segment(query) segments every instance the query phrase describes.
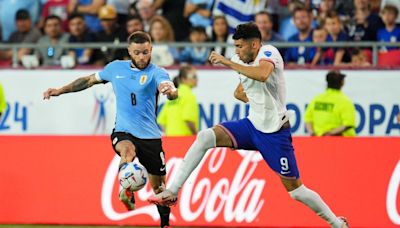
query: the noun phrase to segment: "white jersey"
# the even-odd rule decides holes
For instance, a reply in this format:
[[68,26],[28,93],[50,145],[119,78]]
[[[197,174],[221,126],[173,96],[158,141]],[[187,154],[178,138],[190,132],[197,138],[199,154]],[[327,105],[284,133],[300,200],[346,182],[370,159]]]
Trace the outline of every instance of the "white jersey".
[[247,64],[240,60],[237,54],[234,55],[231,60],[236,63],[247,66],[258,66],[261,61],[269,61],[274,65],[274,69],[266,82],[262,82],[254,80],[243,75],[239,74],[240,80],[249,101],[250,108],[248,118],[252,123],[256,129],[265,133],[270,133],[278,131],[284,123],[288,121],[288,117],[286,107],[286,92],[285,81],[283,73],[284,69],[284,64],[283,59],[278,50],[273,45],[262,45],[254,62]]

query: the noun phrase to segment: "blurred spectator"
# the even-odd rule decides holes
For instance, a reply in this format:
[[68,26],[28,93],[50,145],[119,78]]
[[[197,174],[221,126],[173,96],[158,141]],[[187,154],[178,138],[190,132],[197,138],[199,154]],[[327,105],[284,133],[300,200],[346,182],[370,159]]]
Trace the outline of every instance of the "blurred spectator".
[[137,2],[137,0],[107,0],[107,5],[111,5],[114,6],[117,12],[117,21],[119,25],[124,26],[125,26],[125,23],[129,14],[130,5],[133,3]]
[[[89,31],[85,23],[84,16],[81,14],[72,14],[69,18],[69,28],[70,32],[69,43],[90,43],[96,41],[96,35]],[[75,48],[70,50],[68,54],[72,56],[78,64],[86,64],[93,63],[93,58],[92,58],[94,50],[90,48]]]
[[142,20],[139,16],[130,16],[127,18],[126,25],[126,32],[127,37],[134,32],[139,31],[144,31],[144,26]]
[[[399,11],[400,9],[400,1],[398,0],[381,0],[381,7],[379,8],[383,9],[385,5],[391,5],[395,6]],[[400,15],[398,15],[396,19],[396,23],[399,24],[400,24]]]
[[[328,63],[328,61],[326,61],[326,57],[325,55],[327,48],[323,47],[316,47],[316,53],[311,63],[311,65],[327,65]],[[313,30],[313,43],[321,43],[326,42],[328,36],[328,32],[326,30],[323,26],[319,26]]]
[[137,6],[137,1],[133,2],[133,3],[129,5],[128,14],[128,16],[136,16],[140,17],[140,16],[137,9],[136,4]]
[[206,32],[208,28],[210,28],[212,12],[215,0],[186,0],[186,4],[183,13],[184,17],[189,18],[189,22],[190,22],[192,27],[200,26],[206,28]]
[[321,0],[320,4],[319,5],[317,19],[317,24],[321,26],[325,26],[323,25],[328,14],[328,13],[336,11],[335,10],[335,0]]
[[2,0],[0,3],[0,26],[2,30],[2,37],[3,41],[7,41],[12,33],[16,30],[16,25],[14,19],[18,10],[23,9],[28,10],[31,20],[34,26],[38,21],[39,17],[40,5],[40,0]]
[[152,1],[150,0],[138,0],[137,4],[136,5],[139,15],[142,18],[145,30],[147,33],[149,30],[149,25],[150,21],[152,18],[156,13],[153,7],[152,6]]
[[1,83],[0,84],[0,118],[1,120],[2,115],[6,109],[7,108],[7,104],[5,98],[3,87]]
[[[18,10],[15,16],[15,20],[17,31],[13,32],[9,38],[8,43],[20,44],[21,43],[36,43],[42,35],[39,30],[34,27],[33,25],[28,11],[24,9],[20,9],[22,10]],[[9,50],[0,50],[0,60],[11,60],[13,53],[11,49]],[[31,53],[31,49],[26,48],[22,48],[18,50],[18,61],[21,61],[22,56],[26,55]]]
[[[391,5],[387,5],[382,9],[381,16],[383,21],[385,25],[385,27],[378,30],[377,36],[377,40],[379,41],[390,42],[399,42],[400,40],[400,26],[396,26],[396,19],[399,13],[397,8],[395,6]],[[382,52],[386,52],[391,50],[398,49],[398,47],[389,47],[383,46],[380,51]]]
[[[99,42],[110,43],[118,44],[122,42],[126,42],[126,37],[125,33],[122,29],[117,23],[117,14],[116,10],[113,6],[109,5],[105,5],[100,8],[98,17],[101,21],[101,26],[104,29],[96,34],[97,38],[95,39]],[[123,59],[126,53],[125,49],[116,49],[112,48],[102,47],[101,52],[100,62],[102,62],[105,64],[110,62],[116,59]],[[97,60],[100,57],[96,57]]]
[[[294,12],[293,16],[296,27],[299,32],[291,37],[290,37],[288,41],[293,42],[312,42],[312,29],[311,25],[312,21],[312,16],[311,11],[305,8],[296,8]],[[316,48],[310,47],[298,46],[300,47],[292,47],[287,49],[285,53],[285,61],[288,63],[295,63],[300,64],[311,63],[314,57],[316,52]]]
[[279,31],[279,21],[281,18],[286,12],[282,12],[288,7],[282,4],[282,0],[268,0],[267,2],[267,6],[261,11],[265,11],[270,15],[271,21],[273,25],[273,30],[275,31]]
[[44,25],[44,19],[50,15],[54,15],[60,17],[62,21],[64,31],[69,31],[68,24],[68,8],[69,0],[47,0],[45,4],[43,5],[39,22],[38,26],[41,30],[42,29]]
[[371,66],[371,64],[368,60],[365,50],[363,50],[356,48],[357,49],[353,49],[351,55],[351,66],[358,67],[366,67]]
[[[345,16],[346,17],[350,16],[352,13],[354,9],[354,6],[353,1],[355,0],[336,0],[336,12],[340,13],[340,14]],[[346,19],[348,19],[347,17]]]
[[[210,49],[206,47],[193,47],[189,46],[191,47],[185,47],[182,51],[180,55],[180,62],[183,63],[189,63],[195,65],[203,65],[207,63],[208,62],[208,58],[210,51]],[[206,32],[204,27],[193,27],[190,34],[190,40],[193,44],[205,42],[208,40]]]
[[[214,17],[213,21],[212,32],[211,41],[213,42],[217,42],[231,44],[233,45],[233,42],[232,35],[229,34],[229,29],[227,21],[225,17],[221,15],[219,15]],[[234,47],[228,47],[214,46],[211,51],[214,51],[226,57],[227,58],[231,58],[235,53]]]
[[255,16],[255,22],[262,36],[262,42],[283,42],[284,40],[279,34],[273,31],[273,22],[271,17],[269,13],[265,11],[259,11]]
[[174,31],[175,40],[178,41],[183,41],[188,39],[189,33],[190,24],[187,18],[186,19],[183,15],[186,0],[155,0],[152,6],[156,10],[160,9],[162,10],[162,14],[169,22]]
[[288,5],[288,9],[291,15],[281,20],[279,28],[279,34],[284,38],[282,39],[287,40],[298,32],[294,22],[293,17],[295,9],[301,8],[305,8],[305,6],[303,2],[299,0],[291,0]]
[[60,44],[68,43],[69,35],[63,33],[62,26],[62,20],[57,16],[52,16],[52,15],[45,18],[44,25],[44,29],[45,35],[40,38],[37,43],[39,45],[46,45],[46,47],[39,48],[36,52],[42,62],[43,66],[51,66],[60,64],[60,59],[62,55],[67,54],[64,48],[59,47],[59,43]]
[[213,9],[212,15],[224,15],[227,19],[229,26],[230,33],[234,32],[237,25],[251,21],[254,21],[254,17],[257,12],[264,10],[267,5],[267,0],[256,0],[258,1],[250,0],[218,0],[215,4],[214,11]]
[[347,27],[349,36],[355,41],[376,41],[376,36],[377,30],[384,26],[382,21],[379,16],[375,13],[371,13],[371,6],[369,0],[354,0],[355,9],[353,13],[353,17]]
[[337,71],[329,71],[326,77],[328,89],[323,93],[315,97],[306,108],[305,116],[306,128],[310,135],[315,136],[355,136],[355,120],[356,116],[355,107],[351,100],[343,93],[341,91],[342,86],[343,88],[345,75]]
[[168,21],[163,17],[159,15],[155,15],[150,22],[150,28],[149,33],[152,38],[152,40],[155,45],[153,46],[151,58],[152,63],[161,66],[170,66],[174,64],[176,58],[178,58],[178,53],[176,49],[169,46],[165,44],[158,44],[161,43],[170,42],[174,42],[174,33]]
[[196,87],[198,81],[196,73],[196,69],[191,66],[187,65],[181,67],[179,71],[179,75],[174,79],[174,83],[177,83],[177,85],[179,96],[176,100],[167,100],[160,112],[157,119],[158,124],[162,127],[164,131],[166,136],[183,136],[196,135],[199,129],[199,106],[195,95],[191,90]]
[[[142,20],[139,16],[140,15],[132,15],[128,16],[125,27],[125,31],[122,32],[123,35],[121,37],[121,42],[124,41],[124,37],[129,37],[129,35],[137,31],[144,31],[144,26]],[[125,47],[124,49],[118,49],[118,58],[121,59],[129,60],[130,58],[128,51]]]
[[[343,30],[341,21],[338,15],[334,12],[331,12],[326,16],[325,27],[328,32],[327,42],[338,42],[336,41],[343,42],[348,41],[349,39],[347,35]],[[329,48],[325,51],[327,59],[326,57],[326,59],[328,64],[339,65],[344,61],[349,62],[349,58],[350,58],[347,54],[345,49],[343,48]]]
[[96,32],[102,31],[102,27],[99,20],[98,15],[100,8],[105,4],[105,0],[69,0],[68,10],[69,14],[76,13],[80,13],[84,15],[86,24],[91,31]]

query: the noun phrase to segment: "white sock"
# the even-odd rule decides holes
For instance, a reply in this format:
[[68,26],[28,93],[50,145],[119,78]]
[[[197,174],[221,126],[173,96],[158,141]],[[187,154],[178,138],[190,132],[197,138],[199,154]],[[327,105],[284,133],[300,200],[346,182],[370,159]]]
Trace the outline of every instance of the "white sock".
[[336,216],[322,199],[319,195],[319,194],[309,189],[303,185],[301,185],[301,186],[294,190],[290,192],[289,193],[292,198],[303,203],[313,210],[316,214],[326,221],[335,228],[340,228],[342,225],[342,221],[336,217]]
[[190,148],[186,154],[183,160],[178,169],[177,174],[173,181],[169,190],[175,194],[177,194],[179,190],[190,175],[193,171],[198,165],[201,161],[208,149],[216,147],[216,137],[214,132],[210,127],[209,129],[203,130],[198,133],[195,141]]

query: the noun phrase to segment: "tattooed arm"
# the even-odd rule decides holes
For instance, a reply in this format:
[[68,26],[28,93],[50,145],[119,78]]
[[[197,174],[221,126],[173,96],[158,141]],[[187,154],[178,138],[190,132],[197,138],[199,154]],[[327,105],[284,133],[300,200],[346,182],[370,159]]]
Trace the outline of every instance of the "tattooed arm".
[[50,88],[46,91],[45,91],[43,95],[43,99],[50,99],[51,96],[58,96],[65,93],[76,92],[86,89],[96,84],[101,83],[103,81],[99,81],[95,76],[95,74],[92,74],[92,75],[84,77],[79,78],[74,81],[71,83],[66,85],[61,88],[58,89]]

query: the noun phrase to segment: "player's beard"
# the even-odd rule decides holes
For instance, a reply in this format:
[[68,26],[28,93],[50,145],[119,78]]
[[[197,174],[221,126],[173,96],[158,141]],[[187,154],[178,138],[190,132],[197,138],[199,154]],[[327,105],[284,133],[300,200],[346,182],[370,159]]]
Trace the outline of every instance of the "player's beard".
[[134,64],[132,65],[139,69],[142,70],[146,68],[149,64],[151,60],[151,56],[148,61],[144,63],[138,63],[133,59],[131,59],[131,63]]

